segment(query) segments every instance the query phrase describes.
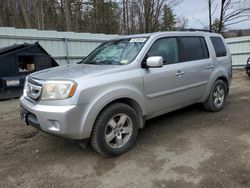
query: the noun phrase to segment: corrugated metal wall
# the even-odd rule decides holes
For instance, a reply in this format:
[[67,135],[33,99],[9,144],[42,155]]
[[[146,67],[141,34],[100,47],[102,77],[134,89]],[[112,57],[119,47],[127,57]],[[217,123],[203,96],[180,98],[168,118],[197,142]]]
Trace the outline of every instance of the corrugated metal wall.
[[234,66],[240,66],[238,67],[245,66],[247,61],[247,60],[250,56],[250,37],[248,36],[246,37],[242,37],[230,38],[226,39],[226,40],[228,44],[232,55],[233,65]]
[[[59,64],[73,63],[78,61],[88,54],[102,42],[110,39],[118,37],[118,35],[93,34],[89,33],[60,32],[54,31],[43,31],[32,29],[17,29],[9,27],[0,27],[0,48],[6,46],[15,44],[28,43],[34,43],[38,41],[45,49],[48,53],[52,55]],[[232,54],[233,66],[244,66],[247,60],[250,56],[250,37],[238,37],[236,38],[232,38],[226,39]]]
[[60,64],[73,63],[79,61],[88,54],[101,43],[106,40],[118,37],[118,35],[93,34],[89,33],[60,32],[54,31],[41,31],[33,29],[17,29],[9,27],[0,27],[0,48],[3,47],[15,44],[32,43],[39,42],[44,49],[55,58],[56,61]]

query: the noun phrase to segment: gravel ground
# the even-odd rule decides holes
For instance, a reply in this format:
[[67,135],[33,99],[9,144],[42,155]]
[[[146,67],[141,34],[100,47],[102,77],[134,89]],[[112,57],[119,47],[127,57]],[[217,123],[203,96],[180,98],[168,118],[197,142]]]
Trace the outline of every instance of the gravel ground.
[[73,142],[40,132],[31,127],[27,127],[19,118],[19,100],[0,101],[0,187],[71,187],[166,187],[187,188],[191,187],[200,188],[204,187],[225,188],[242,188],[250,187],[250,86],[250,81],[243,71],[235,71],[232,85],[225,109],[218,113],[210,113],[205,111],[197,104],[148,121],[146,127],[139,132],[137,143],[130,151],[119,157],[110,159],[104,158],[95,152],[89,147],[82,149]]

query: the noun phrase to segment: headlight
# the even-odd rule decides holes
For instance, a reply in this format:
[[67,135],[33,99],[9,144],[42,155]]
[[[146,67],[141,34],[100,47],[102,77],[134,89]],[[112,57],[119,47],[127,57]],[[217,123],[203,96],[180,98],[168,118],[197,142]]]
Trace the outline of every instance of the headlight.
[[42,100],[60,100],[72,97],[74,95],[76,88],[76,83],[72,81],[46,81],[43,86],[42,94],[41,99]]

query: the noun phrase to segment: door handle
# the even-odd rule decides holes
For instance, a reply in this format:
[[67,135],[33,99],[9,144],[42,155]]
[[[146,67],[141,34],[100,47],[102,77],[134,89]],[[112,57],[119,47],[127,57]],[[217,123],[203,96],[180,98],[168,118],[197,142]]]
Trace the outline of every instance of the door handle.
[[180,76],[186,73],[182,71],[178,71],[174,74],[177,76]]
[[214,67],[214,65],[209,65],[205,68],[208,69],[213,69]]

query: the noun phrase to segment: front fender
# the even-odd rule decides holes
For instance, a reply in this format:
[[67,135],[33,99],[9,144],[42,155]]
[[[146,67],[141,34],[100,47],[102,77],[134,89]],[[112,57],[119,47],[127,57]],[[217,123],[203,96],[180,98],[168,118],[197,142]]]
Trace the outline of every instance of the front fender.
[[96,119],[98,115],[102,110],[105,107],[110,103],[116,100],[124,98],[131,99],[135,101],[140,107],[143,114],[144,116],[147,112],[146,111],[145,105],[144,98],[143,94],[139,93],[137,90],[129,88],[119,88],[121,89],[117,89],[111,90],[101,94],[97,97],[95,99],[93,102],[89,103],[87,110],[85,110],[85,115],[83,116],[82,125],[83,125],[82,130],[82,137],[84,138],[88,138],[91,136],[92,128]]

